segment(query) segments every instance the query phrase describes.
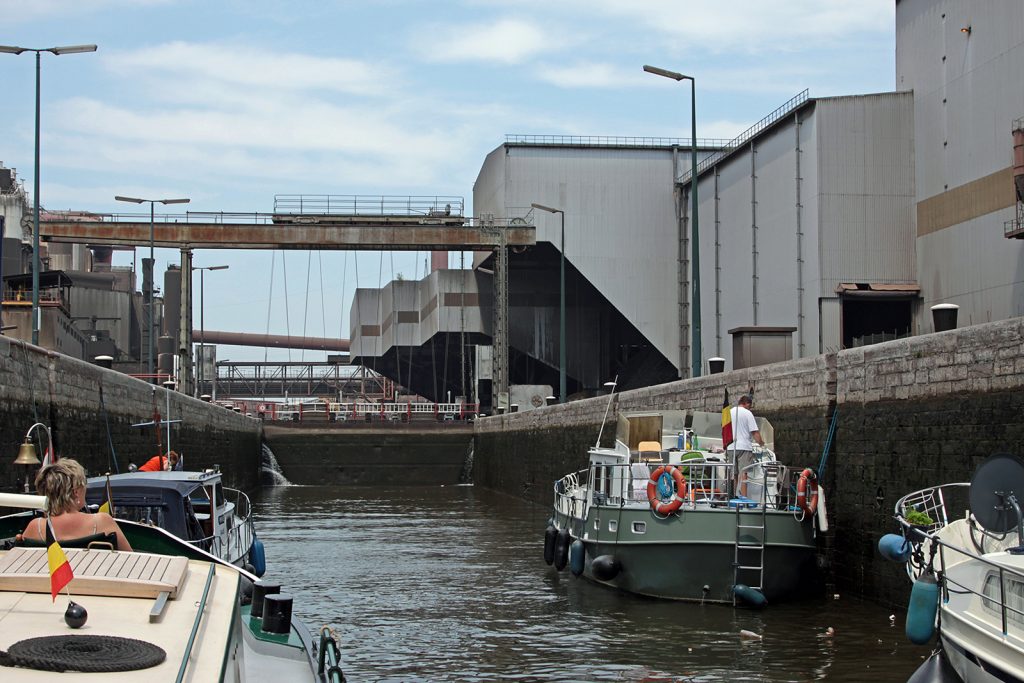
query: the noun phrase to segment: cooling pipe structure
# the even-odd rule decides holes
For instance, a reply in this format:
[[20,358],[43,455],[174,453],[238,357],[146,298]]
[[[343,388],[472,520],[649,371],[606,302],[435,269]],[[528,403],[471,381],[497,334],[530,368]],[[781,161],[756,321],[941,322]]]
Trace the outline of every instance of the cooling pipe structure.
[[299,349],[323,351],[331,351],[348,352],[350,347],[350,341],[346,339],[340,339],[330,338],[231,332],[204,330],[193,330],[193,340],[198,343]]

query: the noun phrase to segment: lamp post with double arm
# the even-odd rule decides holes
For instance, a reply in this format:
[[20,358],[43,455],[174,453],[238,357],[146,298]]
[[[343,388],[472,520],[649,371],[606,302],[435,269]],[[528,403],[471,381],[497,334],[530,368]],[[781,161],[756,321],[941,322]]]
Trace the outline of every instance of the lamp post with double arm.
[[40,267],[39,248],[40,176],[40,97],[41,53],[48,52],[57,56],[61,55],[96,51],[98,46],[90,44],[47,48],[30,48],[15,46],[0,46],[0,52],[19,55],[25,52],[34,52],[36,57],[35,102],[34,166],[33,215],[32,308],[32,343],[38,346],[41,321],[39,306],[39,271]]
[[150,215],[149,247],[150,251],[149,258],[149,271],[148,285],[146,294],[148,298],[148,319],[147,324],[148,338],[147,369],[148,381],[153,382],[154,366],[154,355],[153,351],[154,337],[154,317],[153,313],[154,303],[153,271],[154,265],[154,226],[155,218],[154,207],[157,202],[165,205],[174,204],[183,204],[191,202],[189,198],[167,199],[146,199],[121,196],[115,196],[114,200],[138,204],[149,203],[151,208]]

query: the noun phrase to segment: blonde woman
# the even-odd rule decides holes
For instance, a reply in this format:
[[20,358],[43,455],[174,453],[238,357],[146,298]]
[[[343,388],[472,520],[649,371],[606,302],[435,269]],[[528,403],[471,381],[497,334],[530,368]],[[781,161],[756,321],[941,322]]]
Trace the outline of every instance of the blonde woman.
[[33,519],[26,527],[22,535],[24,543],[31,545],[46,544],[46,519],[50,521],[56,540],[64,547],[85,547],[88,543],[97,541],[114,543],[116,551],[132,551],[131,547],[119,526],[109,514],[101,512],[93,514],[80,511],[85,507],[86,478],[85,471],[79,463],[72,459],[65,458],[41,469],[34,480],[37,493],[46,497],[44,508],[45,517]]

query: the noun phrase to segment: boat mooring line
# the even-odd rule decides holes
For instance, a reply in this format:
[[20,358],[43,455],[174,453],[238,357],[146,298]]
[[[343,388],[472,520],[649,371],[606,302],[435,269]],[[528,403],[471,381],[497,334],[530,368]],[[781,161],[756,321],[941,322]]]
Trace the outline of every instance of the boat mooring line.
[[119,468],[110,428],[108,414],[106,410],[103,395],[103,386],[101,381],[98,388],[98,390],[101,410],[103,414],[106,430],[106,432],[111,453],[111,458],[113,462],[115,474],[119,474]]

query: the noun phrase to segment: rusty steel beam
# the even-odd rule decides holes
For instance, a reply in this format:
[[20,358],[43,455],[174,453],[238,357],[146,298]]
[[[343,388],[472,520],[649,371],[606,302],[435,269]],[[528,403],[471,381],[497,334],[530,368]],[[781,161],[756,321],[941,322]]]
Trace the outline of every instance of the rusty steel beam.
[[346,339],[263,334],[202,330],[193,329],[193,341],[197,343],[298,349],[349,352],[350,342]]
[[[501,224],[497,221],[487,230],[468,219],[431,221],[427,219],[410,220],[409,216],[381,217],[296,216],[284,218],[263,214],[250,214],[248,219],[232,217],[241,222],[223,222],[192,214],[178,216],[166,216],[153,224],[153,243],[159,247],[175,247],[243,249],[356,250],[390,251],[403,250],[488,250],[500,244],[496,228],[505,228],[508,246],[527,246],[536,244],[535,226],[527,224]],[[45,241],[97,245],[148,245],[150,241],[150,222],[139,217],[129,219],[115,215],[94,214],[89,221],[56,218],[40,221],[40,234]]]

